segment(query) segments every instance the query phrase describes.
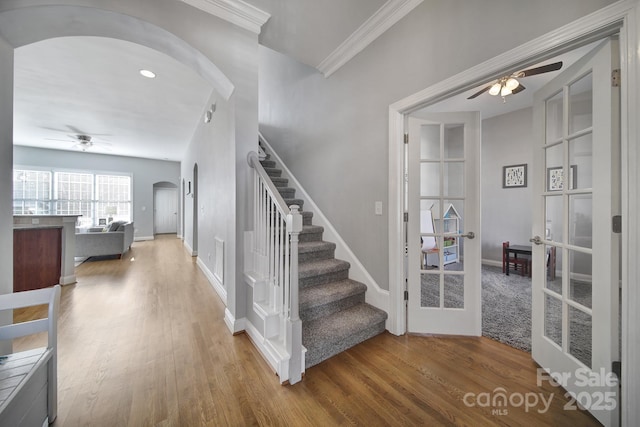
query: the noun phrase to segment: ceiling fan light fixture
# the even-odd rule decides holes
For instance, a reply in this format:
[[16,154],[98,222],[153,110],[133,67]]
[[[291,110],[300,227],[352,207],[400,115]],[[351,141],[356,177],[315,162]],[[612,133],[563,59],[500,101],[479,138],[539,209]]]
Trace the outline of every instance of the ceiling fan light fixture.
[[499,82],[494,84],[493,84],[489,90],[489,94],[495,96],[497,95],[501,92],[502,86]]
[[505,86],[511,91],[512,91],[519,86],[520,82],[519,84],[518,80],[512,77],[506,81]]
[[500,92],[500,96],[504,97],[505,96],[512,94],[512,90],[507,87],[508,86],[503,86]]

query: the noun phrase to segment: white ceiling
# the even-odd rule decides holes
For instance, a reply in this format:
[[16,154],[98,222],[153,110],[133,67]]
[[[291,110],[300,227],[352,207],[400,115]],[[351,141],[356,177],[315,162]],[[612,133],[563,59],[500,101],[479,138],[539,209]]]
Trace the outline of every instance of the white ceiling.
[[[67,37],[47,40],[18,48],[15,52],[14,119],[14,144],[65,150],[74,150],[76,134],[88,134],[96,144],[87,151],[127,156],[180,160],[203,113],[212,89],[203,79],[190,69],[164,54],[137,44],[115,39],[92,37]],[[139,69],[149,69],[156,73],[156,78],[148,79],[139,74]]]
[[[95,143],[88,151],[108,154],[179,161],[192,137],[198,121],[202,119],[212,88],[194,72],[166,55],[142,46],[119,40],[93,37],[67,37],[47,40],[18,48],[15,53],[14,122],[14,144],[65,150],[77,150],[74,138],[80,134],[90,135]],[[268,13],[270,17],[263,26],[259,38],[261,44],[311,66],[318,66],[344,47],[344,43],[381,15],[380,11],[386,10],[385,21],[392,7],[412,2],[413,7],[420,2],[415,0],[298,0],[285,2],[281,0],[249,0],[245,2]],[[505,104],[498,98],[483,94],[471,102],[465,99],[473,90],[432,107],[440,111],[478,110],[493,105],[491,112],[483,112],[483,117],[499,114],[506,108],[516,109],[523,108],[537,87],[555,72],[542,76],[528,77],[523,83],[528,89],[513,97]],[[138,72],[142,68],[153,70],[158,76],[154,79],[142,78]]]
[[[14,144],[65,150],[78,150],[73,137],[80,134],[90,135],[95,143],[88,151],[109,154],[179,161],[207,107],[206,102],[212,90],[197,74],[166,55],[142,46],[119,40],[91,37],[65,37],[36,43],[18,48],[15,52],[14,119]],[[401,3],[405,1],[369,0],[299,0],[288,2],[277,0],[248,0],[249,4],[271,14],[259,37],[261,44],[311,66],[317,66],[385,3]],[[156,79],[145,79],[137,72],[143,68],[153,70],[157,75]]]

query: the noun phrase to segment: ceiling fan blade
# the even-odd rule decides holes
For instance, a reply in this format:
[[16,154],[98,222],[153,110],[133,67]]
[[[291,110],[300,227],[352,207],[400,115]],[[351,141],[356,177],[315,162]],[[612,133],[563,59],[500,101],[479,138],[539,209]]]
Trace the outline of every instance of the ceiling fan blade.
[[44,138],[44,140],[55,141],[70,142],[74,142],[68,139],[60,139],[48,138]]
[[109,134],[103,134],[91,133],[85,132],[78,128],[74,126],[70,125],[64,125],[75,134],[74,137],[78,135],[82,135],[101,136],[112,136]]
[[518,75],[520,77],[526,77],[540,74],[558,70],[562,68],[564,62],[560,61],[555,63],[549,64],[542,66],[533,68],[519,72]]
[[512,90],[512,94],[516,94],[526,89],[522,84],[519,84],[516,88]]
[[490,84],[479,91],[468,97],[467,99],[473,99],[485,92],[489,90],[490,89],[492,85]]

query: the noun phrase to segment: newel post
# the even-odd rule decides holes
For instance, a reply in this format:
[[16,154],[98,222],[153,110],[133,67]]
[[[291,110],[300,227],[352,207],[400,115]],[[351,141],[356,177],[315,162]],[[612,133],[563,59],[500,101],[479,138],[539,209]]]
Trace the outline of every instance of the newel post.
[[286,322],[287,326],[287,349],[290,355],[289,366],[289,384],[295,384],[301,380],[303,367],[302,362],[302,325],[299,316],[299,305],[298,296],[299,292],[298,273],[298,247],[299,235],[302,230],[302,216],[297,205],[292,205],[287,216],[287,232],[290,237],[290,286],[289,317]]

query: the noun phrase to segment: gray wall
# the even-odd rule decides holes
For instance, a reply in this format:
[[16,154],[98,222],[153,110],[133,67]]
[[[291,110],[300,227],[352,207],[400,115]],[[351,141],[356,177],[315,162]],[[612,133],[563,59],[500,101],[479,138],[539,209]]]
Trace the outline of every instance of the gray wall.
[[159,182],[169,182],[177,186],[179,181],[180,171],[180,164],[176,162],[107,155],[84,152],[78,152],[58,150],[51,150],[21,146],[15,146],[13,152],[15,165],[28,167],[68,169],[98,172],[117,172],[131,174],[133,186],[133,204],[134,238],[138,239],[153,238],[154,233],[153,196],[153,185]]
[[[96,0],[74,0],[69,8],[56,8],[58,15],[77,24],[64,26],[57,21],[53,22],[42,9],[33,8],[29,6],[69,4],[58,0],[14,0],[0,3],[0,14],[7,13],[9,23],[0,30],[3,35],[11,32],[12,39],[6,38],[14,47],[52,37],[70,34],[95,35],[121,38],[151,46],[155,46],[167,53],[176,52],[175,40],[161,35],[162,31],[148,31],[151,27],[156,26],[171,33],[205,56],[216,65],[234,87],[229,102],[233,123],[232,136],[234,140],[231,158],[235,177],[234,188],[227,188],[235,202],[235,222],[231,225],[236,255],[242,260],[244,231],[252,228],[249,212],[250,195],[252,191],[249,168],[246,163],[247,152],[256,149],[258,125],[258,38],[256,34],[183,3],[172,0],[142,0],[128,1]],[[227,302],[228,313],[236,319],[243,318],[246,314],[247,285],[242,281],[242,262],[236,262],[235,269],[238,283],[232,283]],[[89,16],[96,19],[97,14],[106,22],[108,17],[111,21],[92,26],[86,26],[82,16]],[[203,72],[196,56],[186,58],[197,72]],[[0,200],[10,205],[11,193],[0,194]],[[129,16],[144,21],[138,26],[131,26]],[[207,183],[200,181],[201,188],[207,188]],[[92,10],[109,12],[92,14]],[[189,55],[180,49],[179,55]],[[10,242],[4,242],[10,248]]]
[[548,32],[613,2],[609,0],[539,0],[532,2],[505,0],[431,0],[424,2],[330,77],[326,79],[315,70],[268,49],[260,48],[260,128],[264,135],[382,288],[388,288],[388,217],[374,215],[374,202],[380,200],[388,208],[388,105]]
[[[533,111],[530,107],[511,113],[484,120],[482,126],[482,259],[502,263],[502,242],[508,241],[512,244],[527,244],[531,236],[532,218],[532,186],[533,134]],[[503,166],[528,163],[528,185],[524,188],[502,188],[502,178]]]
[[[0,249],[2,253],[0,260],[0,294],[13,293],[13,230],[12,195],[13,123],[12,116],[13,100],[13,48],[6,43],[4,39],[0,36]],[[0,325],[5,325],[11,323],[13,319],[12,312],[0,312]],[[11,342],[0,342],[0,354],[6,354],[11,352]]]
[[216,110],[210,123],[206,124],[201,120],[195,132],[184,159],[181,164],[181,174],[185,181],[192,181],[192,190],[194,164],[198,163],[198,173],[197,206],[195,206],[195,194],[185,195],[182,200],[185,207],[185,228],[184,235],[185,241],[193,250],[194,240],[193,230],[194,218],[194,209],[198,211],[197,226],[198,233],[197,244],[198,258],[213,273],[216,257],[223,255],[216,253],[214,238],[219,238],[224,242],[224,286],[235,281],[235,250],[236,246],[234,238],[236,208],[235,203],[234,145],[233,116],[228,103],[220,99],[214,92],[210,98],[210,103],[217,100]]

